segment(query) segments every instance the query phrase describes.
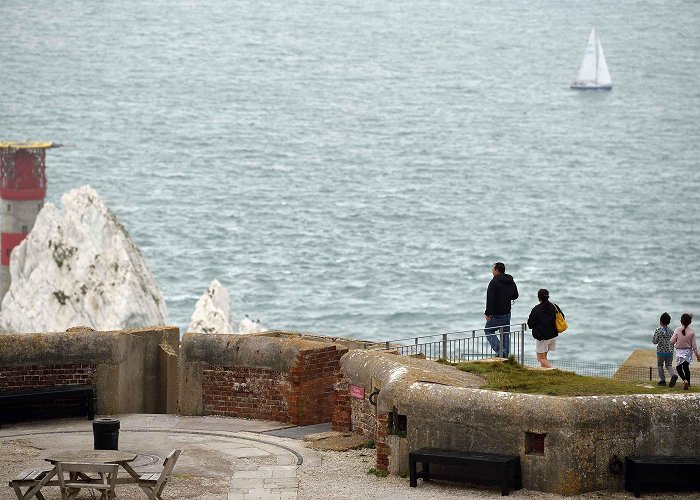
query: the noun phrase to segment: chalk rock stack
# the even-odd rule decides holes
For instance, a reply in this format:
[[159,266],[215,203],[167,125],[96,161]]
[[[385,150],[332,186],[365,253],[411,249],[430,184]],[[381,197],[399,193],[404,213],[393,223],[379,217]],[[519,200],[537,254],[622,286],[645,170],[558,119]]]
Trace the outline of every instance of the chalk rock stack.
[[265,327],[264,328],[258,319],[253,320],[246,315],[238,324],[238,333],[242,334],[264,332],[268,330]]
[[97,330],[114,330],[166,324],[165,302],[160,289],[141,252],[135,245],[124,227],[92,188],[85,186],[64,194],[61,199],[63,213],[53,203],[47,203],[41,211],[30,234],[12,253],[10,264],[11,286],[3,301],[0,310],[0,332],[29,332],[62,331],[77,325],[89,326]]
[[234,316],[231,311],[229,294],[219,281],[214,279],[207,290],[200,298],[196,304],[187,331],[195,333],[240,334],[266,331],[259,322],[252,321],[246,316],[240,323],[236,324]]
[[200,297],[195,306],[187,331],[195,333],[210,333],[231,334],[237,330],[233,327],[229,295],[225,288],[215,278],[212,282],[206,292]]

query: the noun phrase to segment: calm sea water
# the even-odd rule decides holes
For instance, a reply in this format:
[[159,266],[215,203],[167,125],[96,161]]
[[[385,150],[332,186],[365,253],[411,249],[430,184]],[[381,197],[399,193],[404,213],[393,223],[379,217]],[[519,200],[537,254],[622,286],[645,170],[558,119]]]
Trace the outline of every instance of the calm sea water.
[[[481,327],[491,264],[502,259],[522,291],[513,311],[513,322],[525,321],[539,288],[547,287],[569,317],[570,330],[562,336],[555,359],[620,363],[633,348],[651,348],[650,339],[661,312],[670,311],[675,325],[682,311],[700,311],[700,182],[698,176],[700,152],[700,2],[514,0],[510,2],[410,0],[401,2],[299,1],[45,1],[3,0],[0,4],[0,139],[52,140],[68,146],[48,152],[49,201],[57,202],[63,192],[87,183],[95,187],[130,231],[164,290],[171,323],[185,329],[198,298],[215,277],[230,291],[234,312],[258,318],[269,327],[372,339],[389,339]],[[572,92],[567,86],[577,71],[591,26],[597,26],[615,85],[613,92]]]

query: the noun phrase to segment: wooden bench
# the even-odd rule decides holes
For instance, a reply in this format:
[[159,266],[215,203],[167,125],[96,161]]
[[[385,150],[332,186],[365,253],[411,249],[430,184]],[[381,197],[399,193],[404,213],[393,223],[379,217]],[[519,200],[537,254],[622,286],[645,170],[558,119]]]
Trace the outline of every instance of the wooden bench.
[[139,478],[139,484],[149,500],[162,500],[161,494],[171,476],[174,467],[182,451],[183,450],[173,450],[164,461],[163,470],[160,472],[143,474]]
[[[518,455],[505,455],[471,452],[464,452],[434,448],[422,448],[409,453],[410,487],[416,487],[418,477],[428,482],[431,478],[450,479],[467,482],[494,484],[501,486],[502,497],[508,495],[510,488],[517,489],[522,489],[522,481],[520,459]],[[462,473],[442,477],[431,475],[430,464],[438,464],[448,466],[458,466]],[[422,465],[422,471],[417,471],[416,465],[419,461]]]
[[[14,491],[17,496],[18,500],[22,500],[25,498],[25,494],[42,479],[44,478],[49,471],[45,470],[34,470],[30,469],[21,472],[13,479],[9,483],[9,485]],[[46,500],[39,490],[33,496],[39,500]],[[21,488],[27,488],[23,494]]]
[[642,490],[691,490],[700,491],[700,455],[687,457],[675,456],[662,457],[658,456],[626,456],[625,489],[634,492],[635,497],[639,498]]
[[16,419],[17,415],[10,409],[17,406],[21,406],[30,402],[51,402],[64,397],[79,398],[81,403],[81,409],[86,413],[89,420],[94,419],[94,389],[92,385],[84,384],[74,384],[70,385],[61,385],[8,391],[0,392],[0,426],[4,420]]

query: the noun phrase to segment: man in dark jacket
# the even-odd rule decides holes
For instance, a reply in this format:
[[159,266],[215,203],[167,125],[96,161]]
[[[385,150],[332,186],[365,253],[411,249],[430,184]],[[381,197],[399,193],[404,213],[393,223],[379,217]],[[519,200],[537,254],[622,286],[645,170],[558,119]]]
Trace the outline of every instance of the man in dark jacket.
[[[507,358],[509,354],[510,342],[510,330],[509,326],[511,318],[511,303],[518,298],[518,290],[512,276],[505,273],[505,264],[501,262],[496,262],[492,270],[493,277],[488,286],[485,314],[486,321],[485,332],[488,336],[487,338],[492,348],[497,355]],[[500,326],[502,330],[503,346],[500,342],[501,332]]]

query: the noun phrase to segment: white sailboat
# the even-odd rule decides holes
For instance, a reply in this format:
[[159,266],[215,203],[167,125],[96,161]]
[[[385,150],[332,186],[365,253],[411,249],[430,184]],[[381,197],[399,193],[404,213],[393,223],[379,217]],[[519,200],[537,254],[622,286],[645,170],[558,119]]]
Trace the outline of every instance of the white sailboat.
[[608,90],[612,89],[612,81],[600,41],[595,32],[595,28],[592,28],[588,40],[583,60],[580,67],[577,77],[570,85],[571,89],[590,90],[595,90],[597,89]]

